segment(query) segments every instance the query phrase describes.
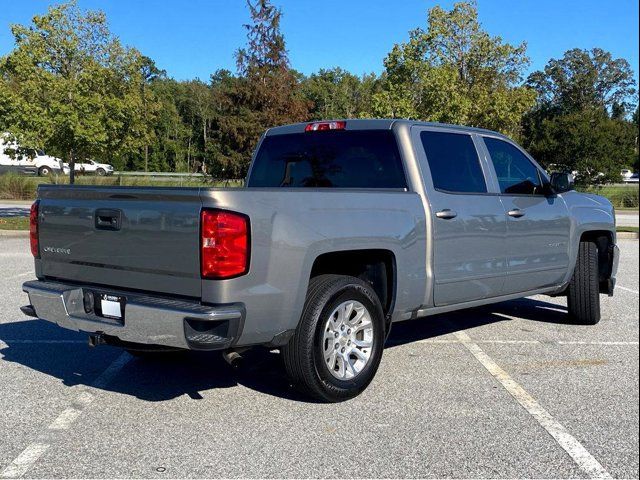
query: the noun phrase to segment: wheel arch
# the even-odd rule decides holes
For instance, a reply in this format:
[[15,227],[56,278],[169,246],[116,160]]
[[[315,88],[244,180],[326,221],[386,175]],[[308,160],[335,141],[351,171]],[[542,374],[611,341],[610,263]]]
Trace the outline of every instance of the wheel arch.
[[614,253],[613,249],[615,244],[615,237],[614,232],[607,230],[589,230],[582,232],[579,242],[590,242],[596,244],[598,251],[598,266],[600,290],[601,293],[609,293],[609,280],[612,275],[614,259]]
[[394,309],[397,289],[397,271],[395,254],[391,250],[383,249],[358,249],[356,250],[333,251],[321,254],[315,258],[310,273],[309,280],[319,275],[328,274],[349,275],[362,279],[370,284],[380,299],[386,319],[386,327],[389,331],[391,316]]

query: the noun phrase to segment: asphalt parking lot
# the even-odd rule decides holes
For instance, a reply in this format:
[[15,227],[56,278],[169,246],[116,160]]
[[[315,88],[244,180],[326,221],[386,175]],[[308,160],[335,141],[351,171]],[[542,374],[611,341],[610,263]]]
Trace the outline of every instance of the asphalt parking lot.
[[566,324],[564,298],[537,297],[395,325],[378,374],[366,393],[351,401],[335,405],[311,404],[288,386],[276,352],[252,351],[241,369],[233,370],[216,354],[190,354],[154,361],[139,359],[112,347],[89,348],[85,336],[22,315],[18,308],[27,302],[20,283],[32,277],[32,260],[26,238],[0,238],[0,477],[281,477],[480,477],[503,478],[595,477],[638,478],[639,281],[637,240],[620,240],[622,255],[616,296],[603,298],[603,320],[595,328]]

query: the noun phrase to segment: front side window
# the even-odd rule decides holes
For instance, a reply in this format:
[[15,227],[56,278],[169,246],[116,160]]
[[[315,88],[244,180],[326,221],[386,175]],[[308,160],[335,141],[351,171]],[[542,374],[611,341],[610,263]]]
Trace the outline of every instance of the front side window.
[[484,141],[489,153],[497,175],[501,192],[507,194],[526,194],[530,195],[541,194],[543,189],[539,171],[535,166],[520,150],[510,143],[497,139],[488,137],[484,137]]
[[426,155],[434,186],[438,190],[455,193],[486,193],[487,189],[485,180],[475,146],[470,135],[435,131],[422,131],[420,136]]

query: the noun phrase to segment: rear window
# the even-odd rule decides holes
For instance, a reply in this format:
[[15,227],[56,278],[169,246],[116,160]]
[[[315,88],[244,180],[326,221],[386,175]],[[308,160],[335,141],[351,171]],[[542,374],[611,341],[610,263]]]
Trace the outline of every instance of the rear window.
[[471,137],[467,134],[463,134],[432,131],[423,131],[420,136],[426,155],[434,186],[438,190],[459,193],[486,193],[487,189],[485,180],[475,146]]
[[374,131],[329,131],[300,133],[269,136],[265,137],[256,156],[248,183],[248,187],[357,188],[406,188],[406,181],[395,137],[391,131],[376,130]]

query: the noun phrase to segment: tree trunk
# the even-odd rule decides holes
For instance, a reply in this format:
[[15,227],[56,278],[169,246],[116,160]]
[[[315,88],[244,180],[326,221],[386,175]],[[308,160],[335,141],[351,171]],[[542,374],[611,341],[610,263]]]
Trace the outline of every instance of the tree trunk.
[[69,150],[69,170],[70,168],[69,177],[69,182],[72,186],[75,182],[75,160],[73,154],[73,150]]
[[146,145],[144,146],[145,164],[145,172],[148,172],[148,145]]
[[191,170],[191,138],[190,136],[188,140],[187,157],[187,172],[192,173]]

